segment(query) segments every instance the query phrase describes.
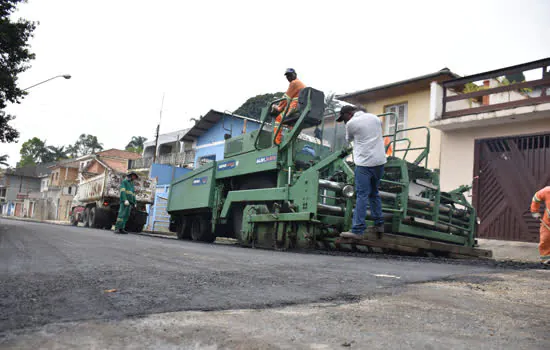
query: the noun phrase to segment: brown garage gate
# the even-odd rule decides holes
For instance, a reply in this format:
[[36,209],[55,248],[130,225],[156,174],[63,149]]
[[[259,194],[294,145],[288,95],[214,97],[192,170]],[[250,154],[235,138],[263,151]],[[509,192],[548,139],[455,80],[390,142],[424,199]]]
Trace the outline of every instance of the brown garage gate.
[[479,177],[474,181],[473,194],[473,203],[481,220],[478,231],[478,237],[485,238],[531,242],[539,242],[539,223],[531,217],[528,210],[534,193],[539,189],[550,184],[550,133],[532,135],[507,137],[491,139],[476,140],[475,147],[474,175]]

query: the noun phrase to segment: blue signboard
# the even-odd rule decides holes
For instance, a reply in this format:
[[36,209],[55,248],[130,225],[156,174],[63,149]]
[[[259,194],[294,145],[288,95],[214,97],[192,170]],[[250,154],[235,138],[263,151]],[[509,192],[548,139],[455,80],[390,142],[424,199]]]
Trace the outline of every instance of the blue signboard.
[[260,164],[270,162],[276,161],[277,160],[277,156],[275,153],[274,155],[266,156],[257,158],[256,160],[256,164]]
[[229,160],[218,164],[217,169],[219,171],[229,170],[234,168],[239,164],[234,160]]
[[207,184],[208,177],[206,176],[204,177],[198,178],[194,178],[193,181],[192,185],[194,186],[198,186]]

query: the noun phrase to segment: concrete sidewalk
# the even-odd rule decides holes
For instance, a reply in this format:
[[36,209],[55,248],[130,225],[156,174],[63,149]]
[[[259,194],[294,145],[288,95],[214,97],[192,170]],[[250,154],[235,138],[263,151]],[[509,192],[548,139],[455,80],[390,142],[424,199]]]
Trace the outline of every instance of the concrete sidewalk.
[[[492,250],[493,254],[493,259],[498,260],[509,260],[525,262],[540,262],[539,258],[538,243],[533,243],[510,241],[484,239],[478,238],[479,248],[484,249]],[[48,223],[58,225],[70,225],[70,223],[65,221],[46,220],[42,221],[34,219],[9,216],[0,216],[0,218],[23,221]],[[154,233],[149,231],[145,231],[137,234],[154,237],[169,239],[177,239],[176,235],[172,233],[160,232]],[[234,240],[219,238],[216,242],[225,244],[234,243]]]
[[497,240],[483,239],[477,238],[479,248],[491,250],[493,251],[493,258],[496,260],[511,260],[529,262],[540,262],[539,256],[538,243],[534,243],[511,241]]

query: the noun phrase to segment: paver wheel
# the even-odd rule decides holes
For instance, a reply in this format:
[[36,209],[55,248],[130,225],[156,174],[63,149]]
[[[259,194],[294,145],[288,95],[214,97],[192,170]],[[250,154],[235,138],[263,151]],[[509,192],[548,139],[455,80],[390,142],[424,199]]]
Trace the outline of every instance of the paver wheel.
[[182,216],[179,220],[179,225],[177,225],[177,238],[180,240],[187,240],[191,239],[191,226],[190,221],[191,221],[188,217]]
[[192,241],[196,241],[209,242],[209,243],[214,242],[216,238],[214,234],[211,229],[211,224],[209,219],[205,216],[196,216],[191,221],[191,226],[190,228]]

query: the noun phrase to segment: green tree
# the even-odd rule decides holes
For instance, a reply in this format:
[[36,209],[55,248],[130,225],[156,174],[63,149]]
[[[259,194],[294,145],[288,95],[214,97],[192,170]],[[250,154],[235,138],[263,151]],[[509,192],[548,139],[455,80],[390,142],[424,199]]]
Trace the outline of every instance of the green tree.
[[5,143],[16,142],[19,136],[19,132],[8,124],[11,120],[15,119],[15,117],[7,114],[3,111],[0,110],[0,142]]
[[69,158],[76,158],[80,155],[78,153],[79,151],[78,146],[76,145],[69,145],[65,147],[65,149],[66,153]]
[[144,144],[147,140],[147,138],[146,137],[138,136],[133,136],[131,140],[126,147],[126,150],[129,151],[141,154],[143,152]]
[[21,99],[26,93],[17,86],[17,76],[31,67],[27,64],[36,57],[29,50],[29,40],[32,36],[37,24],[21,18],[14,22],[11,16],[15,11],[18,4],[27,2],[24,0],[0,0],[0,142],[16,142],[19,136],[18,132],[7,123],[16,118],[2,111],[7,105],[7,103],[20,103]]
[[59,147],[53,146],[48,146],[47,149],[54,161],[58,161],[60,160],[67,159],[68,157],[68,153],[64,146]]
[[103,150],[103,144],[99,143],[99,142],[96,136],[85,134],[81,134],[79,138],[74,145],[77,149],[77,153],[79,156],[91,154],[98,152]]
[[18,164],[18,166],[34,165],[38,163],[46,163],[54,161],[54,158],[52,154],[46,146],[45,142],[36,137],[35,137],[23,143],[20,150],[21,160]]
[[7,161],[9,157],[8,155],[0,155],[0,165],[2,165],[7,167],[10,165],[7,162]]
[[254,119],[259,120],[261,115],[261,110],[274,100],[280,98],[285,94],[282,92],[278,92],[276,93],[271,93],[260,95],[255,96],[250,98],[242,105],[236,110],[233,113],[244,116]]

